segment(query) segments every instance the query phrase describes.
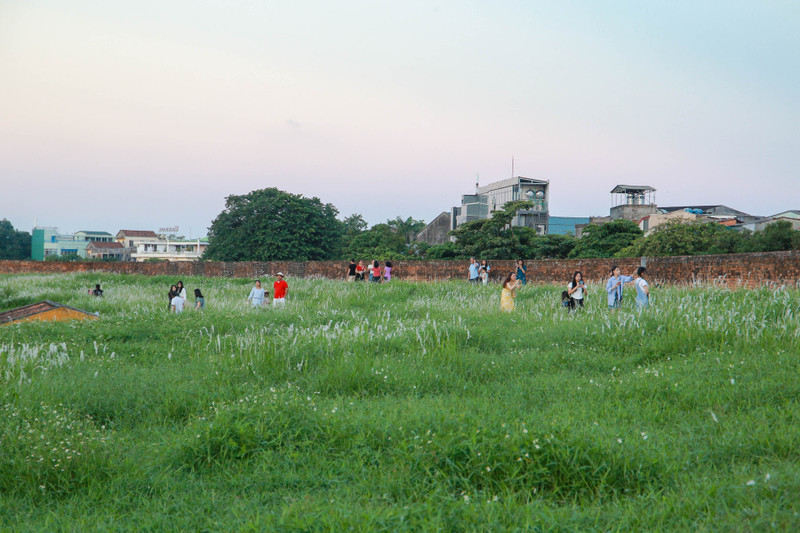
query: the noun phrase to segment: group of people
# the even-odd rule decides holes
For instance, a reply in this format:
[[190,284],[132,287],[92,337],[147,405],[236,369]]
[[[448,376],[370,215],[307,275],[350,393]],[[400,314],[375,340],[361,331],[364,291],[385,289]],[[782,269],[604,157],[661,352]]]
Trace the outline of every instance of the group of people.
[[[643,265],[638,268],[633,276],[622,275],[619,265],[614,265],[611,269],[611,276],[606,283],[607,301],[609,309],[617,309],[621,307],[623,299],[623,288],[625,284],[632,283],[636,290],[635,304],[638,309],[649,307],[649,286],[644,276],[646,269]],[[525,270],[524,263],[520,259],[517,263],[516,271],[509,272],[502,285],[500,308],[504,311],[513,311],[515,307],[516,292],[525,282]],[[565,291],[561,295],[562,305],[570,310],[573,310],[584,307],[584,301],[588,291],[581,272],[575,271]],[[470,269],[470,276],[477,263],[471,258]]]
[[[279,271],[276,275],[276,280],[273,284],[273,294],[272,303],[276,308],[285,306],[289,288],[287,283],[284,278],[285,274]],[[269,293],[263,288],[260,280],[255,280],[255,283],[248,296],[247,301],[251,302],[253,307],[261,307],[265,305],[269,305]]]
[[477,261],[474,257],[470,258],[470,263],[468,271],[468,278],[471,283],[487,285],[491,268],[491,267],[486,260]]
[[[174,313],[182,313],[185,307],[187,298],[187,292],[182,281],[179,281],[175,284],[171,285],[168,295],[169,301],[167,309]],[[200,289],[197,287],[194,291],[195,299],[194,310],[200,310],[204,309],[205,303],[204,298]]]
[[365,267],[362,260],[356,263],[352,258],[348,264],[347,277],[347,282],[364,281],[367,279],[373,283],[389,282],[392,278],[392,263],[387,260],[382,268],[377,260],[373,260],[370,264]]

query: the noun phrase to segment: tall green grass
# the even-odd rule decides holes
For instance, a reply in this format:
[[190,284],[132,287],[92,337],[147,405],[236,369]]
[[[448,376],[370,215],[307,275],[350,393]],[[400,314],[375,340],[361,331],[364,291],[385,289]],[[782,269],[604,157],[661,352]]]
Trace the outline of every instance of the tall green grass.
[[[46,298],[100,314],[98,320],[63,323],[25,323],[0,326],[0,528],[30,530],[392,530],[796,530],[800,525],[799,415],[800,379],[800,293],[792,288],[732,291],[712,287],[654,288],[650,309],[608,311],[600,287],[590,287],[586,310],[569,314],[559,304],[560,287],[529,286],[520,290],[515,313],[500,313],[498,286],[476,287],[459,282],[354,284],[325,280],[290,280],[290,299],[285,309],[252,309],[246,301],[249,280],[189,278],[185,286],[204,290],[205,311],[168,314],[166,291],[177,279],[88,274],[0,276],[0,310]],[[86,290],[102,282],[106,297],[93,299]]]

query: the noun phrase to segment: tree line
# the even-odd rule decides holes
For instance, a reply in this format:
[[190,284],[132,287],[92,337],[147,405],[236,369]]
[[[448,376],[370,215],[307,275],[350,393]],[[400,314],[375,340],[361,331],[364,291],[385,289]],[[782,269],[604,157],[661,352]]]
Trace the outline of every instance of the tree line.
[[[398,216],[370,227],[359,213],[340,219],[338,209],[332,204],[271,188],[267,188],[240,195],[227,196],[224,210],[214,219],[209,230],[209,245],[202,259],[225,261],[267,261],[286,260],[301,261],[363,259],[370,260],[451,259],[458,260],[476,257],[495,260],[506,259],[547,259],[692,255],[794,250],[800,249],[800,233],[787,221],[774,222],[759,232],[739,231],[711,222],[671,222],[658,227],[647,236],[632,221],[618,220],[599,225],[591,224],[584,228],[581,239],[570,235],[538,235],[533,228],[511,226],[517,210],[531,208],[530,201],[510,202],[489,218],[466,223],[449,233],[456,241],[438,245],[416,242],[415,237],[426,225],[424,221]],[[29,259],[31,255],[31,233],[16,230],[7,219],[0,220],[0,259]],[[49,256],[47,260],[85,260],[78,257]]]
[[318,198],[308,198],[269,188],[226,198],[226,207],[209,228],[210,243],[204,259],[225,261],[246,260],[331,260],[354,259],[400,260],[405,259],[465,259],[472,257],[491,259],[549,259],[716,254],[800,249],[800,232],[792,230],[791,223],[783,221],[771,224],[761,232],[739,231],[711,222],[666,223],[646,237],[635,222],[620,220],[598,225],[591,224],[584,228],[581,239],[570,235],[538,235],[534,228],[512,226],[512,221],[518,210],[532,208],[532,203],[524,201],[510,202],[489,218],[466,223],[449,233],[456,241],[438,245],[417,242],[413,239],[426,225],[424,221],[398,216],[370,227],[359,213],[340,220],[335,205],[322,203]]

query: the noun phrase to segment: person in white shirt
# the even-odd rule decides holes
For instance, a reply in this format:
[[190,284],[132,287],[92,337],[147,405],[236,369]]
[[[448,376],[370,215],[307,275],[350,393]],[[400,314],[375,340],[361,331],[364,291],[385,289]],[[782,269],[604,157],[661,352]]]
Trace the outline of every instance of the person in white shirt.
[[255,280],[255,286],[251,290],[247,300],[252,302],[252,307],[261,307],[264,303],[266,290],[262,288],[260,280]]
[[567,292],[570,298],[569,306],[572,310],[576,307],[584,308],[584,297],[587,292],[585,284],[582,278],[582,273],[579,271],[575,271],[572,280],[568,285]]
[[637,309],[643,309],[649,306],[649,286],[643,275],[647,269],[641,265],[636,272],[634,280],[634,285],[637,291],[636,300],[635,300]]
[[183,299],[185,304],[187,298],[187,292],[184,286],[182,281],[179,280],[176,286],[178,290],[178,295]]
[[177,314],[182,313],[184,305],[184,299],[180,297],[181,296],[176,294],[172,299],[171,303],[172,311]]

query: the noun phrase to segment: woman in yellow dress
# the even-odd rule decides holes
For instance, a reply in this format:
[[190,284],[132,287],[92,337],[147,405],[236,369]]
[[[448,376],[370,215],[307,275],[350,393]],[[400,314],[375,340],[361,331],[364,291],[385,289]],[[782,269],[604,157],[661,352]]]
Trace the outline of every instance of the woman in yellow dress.
[[514,300],[516,295],[516,290],[521,286],[521,282],[516,277],[516,273],[512,272],[507,277],[503,283],[501,295],[501,310],[509,312],[515,310],[515,304]]

